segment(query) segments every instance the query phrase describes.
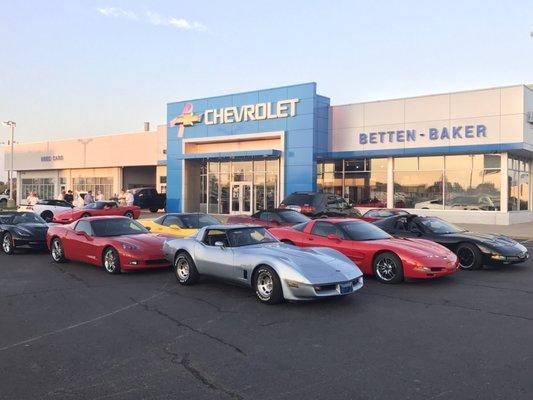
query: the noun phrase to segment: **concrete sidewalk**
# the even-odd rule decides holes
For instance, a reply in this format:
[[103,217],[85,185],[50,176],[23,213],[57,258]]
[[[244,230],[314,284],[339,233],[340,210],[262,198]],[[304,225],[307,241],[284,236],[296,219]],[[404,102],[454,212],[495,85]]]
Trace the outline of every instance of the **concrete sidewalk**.
[[511,225],[497,225],[475,224],[456,224],[470,231],[484,233],[501,234],[506,235],[512,237],[516,239],[525,240],[533,240],[533,223],[528,222],[528,223],[515,224]]

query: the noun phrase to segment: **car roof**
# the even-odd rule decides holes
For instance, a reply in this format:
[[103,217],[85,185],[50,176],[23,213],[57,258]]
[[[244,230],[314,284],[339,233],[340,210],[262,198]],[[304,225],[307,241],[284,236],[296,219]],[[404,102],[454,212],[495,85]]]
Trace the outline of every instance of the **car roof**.
[[110,215],[106,215],[108,216],[96,216],[81,218],[81,219],[89,221],[103,220],[116,219],[131,219],[128,217],[118,215],[116,216]]
[[210,225],[203,228],[203,229],[216,230],[230,230],[234,229],[251,228],[264,228],[263,226],[254,224],[217,224],[215,225]]
[[318,218],[320,219],[316,219],[313,221],[320,222],[329,222],[335,224],[346,222],[350,222],[367,223],[367,222],[361,219],[355,218]]

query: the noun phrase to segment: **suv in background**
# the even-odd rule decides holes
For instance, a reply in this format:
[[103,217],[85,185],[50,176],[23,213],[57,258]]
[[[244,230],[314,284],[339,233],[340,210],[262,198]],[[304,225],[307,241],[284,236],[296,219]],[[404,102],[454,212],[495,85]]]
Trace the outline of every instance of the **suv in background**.
[[331,217],[349,217],[356,218],[361,217],[361,213],[349,203],[345,198],[328,193],[310,192],[294,192],[283,200],[279,207],[290,209],[297,211],[312,218]]
[[152,212],[156,212],[160,209],[166,209],[166,194],[162,194],[158,193],[156,189],[152,187],[144,187],[140,188],[132,189],[132,193],[134,197],[134,205],[138,206],[142,209],[148,209]]

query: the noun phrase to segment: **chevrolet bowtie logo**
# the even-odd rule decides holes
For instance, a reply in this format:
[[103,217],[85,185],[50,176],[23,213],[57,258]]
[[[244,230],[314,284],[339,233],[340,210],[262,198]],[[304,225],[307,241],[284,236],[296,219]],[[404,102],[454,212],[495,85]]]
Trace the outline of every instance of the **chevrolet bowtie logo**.
[[176,117],[170,121],[169,125],[174,126],[179,125],[178,132],[178,137],[183,137],[185,127],[192,126],[196,123],[201,122],[202,114],[198,115],[193,115],[193,105],[190,103],[186,103],[182,111],[181,115]]

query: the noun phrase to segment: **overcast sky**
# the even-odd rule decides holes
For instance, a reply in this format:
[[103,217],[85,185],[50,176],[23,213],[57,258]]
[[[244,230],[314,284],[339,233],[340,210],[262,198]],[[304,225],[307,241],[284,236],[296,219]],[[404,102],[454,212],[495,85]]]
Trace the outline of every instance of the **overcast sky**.
[[[533,9],[531,1],[341,1],[214,1],[64,0],[31,1],[5,0],[1,2],[0,45],[0,118],[17,121],[17,139],[22,142],[140,130],[144,120],[154,123],[163,123],[166,102],[314,81],[318,82],[318,90],[337,104],[521,83],[533,83],[533,38],[528,35],[533,29]],[[5,140],[8,128],[0,127],[1,140]]]

